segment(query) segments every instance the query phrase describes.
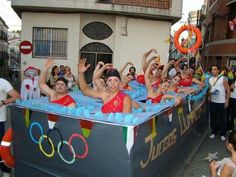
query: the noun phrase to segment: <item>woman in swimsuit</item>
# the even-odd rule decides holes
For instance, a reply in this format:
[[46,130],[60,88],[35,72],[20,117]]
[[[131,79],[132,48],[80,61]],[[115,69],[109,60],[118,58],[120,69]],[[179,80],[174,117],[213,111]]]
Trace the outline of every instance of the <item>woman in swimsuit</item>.
[[56,80],[54,89],[49,88],[49,87],[46,83],[46,79],[48,71],[54,64],[54,60],[52,58],[48,58],[45,63],[45,68],[40,74],[39,82],[39,86],[43,93],[44,93],[49,97],[49,101],[53,103],[63,105],[69,107],[76,107],[76,103],[73,98],[69,95],[67,93],[67,86],[68,82],[64,77],[60,77]]
[[147,100],[151,100],[153,104],[154,103],[159,103],[163,100],[166,99],[172,99],[174,98],[176,102],[176,104],[179,104],[180,100],[180,98],[176,97],[177,96],[169,95],[165,94],[165,93],[168,89],[170,85],[170,81],[167,79],[162,79],[159,85],[158,89],[155,89],[152,85],[150,79],[150,73],[152,65],[151,63],[150,63],[147,68],[145,74],[145,83],[148,91]]
[[104,89],[95,90],[88,87],[85,80],[84,76],[84,72],[91,66],[89,65],[85,65],[86,61],[86,59],[81,59],[79,60],[78,69],[78,74],[79,84],[80,88],[83,93],[84,94],[91,97],[101,99],[103,102],[102,112],[105,113],[112,113],[119,112],[128,113],[132,111],[132,102],[131,98],[127,95],[120,91],[120,86],[121,80],[119,72],[115,69],[110,69],[107,71],[106,78],[106,88]]

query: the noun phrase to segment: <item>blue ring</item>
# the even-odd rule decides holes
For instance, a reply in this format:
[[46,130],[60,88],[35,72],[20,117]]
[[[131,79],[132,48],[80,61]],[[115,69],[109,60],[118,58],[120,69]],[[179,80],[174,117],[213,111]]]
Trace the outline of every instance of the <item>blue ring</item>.
[[32,134],[32,127],[34,126],[38,126],[41,133],[41,136],[43,136],[43,129],[41,125],[37,122],[34,122],[31,124],[30,125],[29,131],[30,137],[34,143],[39,144],[39,139],[38,141],[36,140],[35,139]]

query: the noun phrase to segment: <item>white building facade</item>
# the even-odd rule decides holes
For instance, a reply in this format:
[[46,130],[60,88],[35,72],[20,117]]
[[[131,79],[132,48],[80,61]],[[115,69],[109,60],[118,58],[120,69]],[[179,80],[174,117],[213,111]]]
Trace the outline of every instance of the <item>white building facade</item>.
[[151,0],[147,1],[133,0],[99,0],[69,0],[65,1],[51,0],[12,0],[12,6],[22,20],[22,32],[21,41],[30,41],[33,45],[33,52],[27,55],[21,54],[21,67],[22,71],[29,66],[33,66],[42,69],[44,64],[44,59],[51,55],[54,58],[57,65],[69,65],[75,75],[76,74],[78,61],[81,57],[86,57],[91,66],[90,70],[87,74],[87,80],[91,80],[92,71],[98,61],[112,62],[115,67],[119,68],[128,61],[133,62],[139,72],[141,69],[141,57],[144,52],[151,48],[156,48],[161,57],[161,62],[166,63],[169,50],[169,45],[168,41],[171,25],[176,22],[181,18],[182,10],[182,0]]

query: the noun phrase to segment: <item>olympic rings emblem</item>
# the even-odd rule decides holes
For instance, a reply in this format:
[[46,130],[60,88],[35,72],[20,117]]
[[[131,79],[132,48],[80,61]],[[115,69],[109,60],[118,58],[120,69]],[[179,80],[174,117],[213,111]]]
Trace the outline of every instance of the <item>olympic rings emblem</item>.
[[[54,155],[56,150],[62,161],[68,164],[72,164],[75,162],[75,158],[83,159],[87,157],[88,153],[88,145],[85,138],[81,135],[77,133],[75,133],[70,136],[68,141],[63,140],[62,134],[61,134],[60,130],[54,127],[53,129],[49,129],[47,132],[47,135],[43,134],[43,129],[41,125],[37,122],[32,122],[30,125],[29,130],[29,134],[31,139],[34,143],[39,145],[39,148],[43,155],[49,158],[52,158]],[[75,150],[73,146],[72,145],[72,139],[76,137],[80,139],[81,139],[84,144],[85,148],[84,153],[80,155],[75,153]],[[72,160],[66,160],[63,156],[61,152],[62,148],[64,144],[67,145],[68,145],[70,153],[72,154]],[[60,140],[57,146],[58,147],[55,147],[51,138],[50,139],[50,134],[53,130],[57,132],[59,134],[60,138]],[[36,139],[33,135],[32,131],[33,127],[38,127],[40,134],[39,140],[36,140]],[[50,146],[51,150],[50,152],[46,152],[43,147],[42,144],[42,143],[44,139],[47,139],[48,143]]]
[[72,153],[73,149],[72,144],[72,139],[76,137],[80,138],[83,142],[85,145],[85,152],[81,155],[75,154],[76,159],[77,158],[84,159],[88,154],[88,145],[85,139],[82,135],[75,133],[71,135],[69,139],[69,149]]

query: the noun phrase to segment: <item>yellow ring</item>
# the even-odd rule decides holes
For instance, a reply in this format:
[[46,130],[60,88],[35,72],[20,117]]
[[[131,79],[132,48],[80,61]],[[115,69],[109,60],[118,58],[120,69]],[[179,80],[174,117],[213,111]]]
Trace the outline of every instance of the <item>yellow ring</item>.
[[[49,158],[52,157],[53,157],[53,156],[55,152],[54,146],[51,139],[45,135],[42,135],[39,140],[39,147],[41,151],[45,156]],[[45,151],[44,150],[42,147],[42,142],[44,138],[46,139],[47,138],[52,149],[52,152],[49,154]]]

